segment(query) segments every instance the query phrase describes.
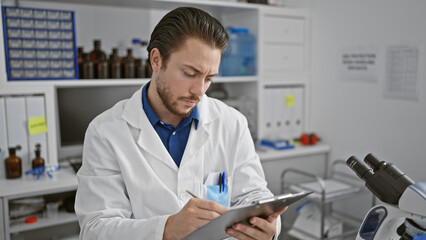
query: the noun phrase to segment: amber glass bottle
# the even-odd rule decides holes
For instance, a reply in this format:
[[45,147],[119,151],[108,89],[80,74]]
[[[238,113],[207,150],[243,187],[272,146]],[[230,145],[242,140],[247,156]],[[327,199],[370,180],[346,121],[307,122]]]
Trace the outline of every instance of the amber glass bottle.
[[83,47],[78,47],[77,50],[77,55],[78,53],[77,60],[79,73],[79,77],[77,78],[82,78],[82,68],[81,70],[83,59],[83,53],[84,55]]
[[106,60],[106,56],[104,52],[102,51],[101,46],[101,40],[94,40],[94,48],[90,53],[90,58],[92,61],[93,62],[97,62],[102,60]]
[[32,160],[32,169],[39,167],[41,167],[45,166],[45,160],[40,156],[41,154],[41,146],[40,144],[36,144],[35,157],[36,155],[35,159]]
[[125,78],[134,78],[135,76],[135,64],[134,59],[132,55],[132,49],[130,48],[128,49],[127,50],[127,56],[124,57],[122,61],[122,76]]
[[9,179],[18,178],[22,176],[22,159],[17,156],[16,155],[16,151],[20,150],[21,148],[19,145],[18,146],[10,148],[9,149],[9,157],[5,159],[6,178]]
[[93,63],[90,58],[90,55],[86,53],[84,54],[83,55],[83,61],[81,64],[81,71],[80,78],[83,79],[92,79],[94,78],[94,74]]
[[135,61],[135,78],[144,78],[145,76],[145,71],[143,61],[144,60],[136,58]]
[[[144,78],[150,78],[152,74],[152,70],[150,64],[148,62],[148,57],[147,50],[142,57],[142,63],[144,71]],[[141,44],[143,49],[146,49],[148,45],[148,42],[146,41],[142,41]]]
[[100,79],[107,79],[108,77],[108,62],[105,60],[100,60],[96,63],[95,70],[95,78]]
[[98,79],[103,78],[107,78],[108,73],[107,72],[107,61],[106,55],[103,50],[102,52],[101,45],[101,40],[94,40],[94,48],[90,53],[90,60],[92,61],[94,70],[94,74],[93,78],[97,78]]
[[109,72],[109,78],[121,78],[121,66],[120,59],[118,55],[118,50],[117,48],[113,48],[112,50],[112,54],[111,54],[108,62]]

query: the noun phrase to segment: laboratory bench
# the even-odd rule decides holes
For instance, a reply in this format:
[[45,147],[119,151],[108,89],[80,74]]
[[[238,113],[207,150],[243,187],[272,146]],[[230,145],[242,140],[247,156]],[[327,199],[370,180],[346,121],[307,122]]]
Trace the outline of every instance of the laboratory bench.
[[[10,208],[10,204],[15,200],[37,197],[42,197],[48,202],[54,199],[59,199],[65,195],[74,195],[78,185],[77,178],[74,169],[68,165],[61,168],[61,170],[52,173],[52,178],[43,175],[38,181],[33,175],[25,175],[18,179],[0,180],[0,239],[10,240],[23,238],[15,237],[19,235],[41,236],[47,232],[54,232],[58,234],[65,231],[65,236],[73,234],[78,236],[79,227],[75,213],[66,211],[60,206],[57,218],[51,219],[47,218],[45,212],[33,214],[38,217],[37,222],[30,224],[25,224],[24,218],[11,219],[9,214]],[[318,169],[324,169],[325,164],[328,164],[328,155],[331,149],[330,145],[324,144],[319,144],[312,146],[299,146],[293,149],[287,150],[275,150],[271,148],[262,148],[257,150],[266,174],[266,178],[269,184],[268,186],[275,195],[280,191],[274,188],[279,188],[280,177],[276,175],[288,167],[295,167],[295,164],[305,168],[313,169],[314,173]],[[57,239],[67,239],[60,236]]]
[[[46,239],[45,237],[57,236],[57,239],[62,239],[61,237],[72,235],[78,235],[78,227],[77,218],[74,212],[67,211],[63,207],[59,207],[56,217],[51,218],[47,217],[46,212],[43,205],[39,212],[36,208],[33,214],[29,215],[37,217],[37,221],[33,223],[25,223],[25,220],[29,221],[35,218],[20,217],[12,219],[10,216],[10,206],[15,201],[25,199],[43,199],[47,202],[63,201],[64,197],[69,197],[73,198],[78,185],[77,177],[74,171],[71,167],[66,167],[56,172],[52,172],[52,179],[45,175],[42,176],[37,180],[35,176],[29,175],[24,175],[18,179],[9,179],[0,181],[0,239],[28,239],[24,236],[32,235],[31,239]],[[20,207],[29,211],[25,204]],[[58,227],[64,229],[58,232]]]

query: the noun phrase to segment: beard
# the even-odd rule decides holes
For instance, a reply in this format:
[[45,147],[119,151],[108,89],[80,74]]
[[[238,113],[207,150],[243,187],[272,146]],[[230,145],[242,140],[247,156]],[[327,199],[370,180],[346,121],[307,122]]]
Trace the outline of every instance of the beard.
[[182,112],[178,110],[179,99],[180,100],[184,100],[197,101],[197,105],[200,100],[200,97],[193,95],[186,97],[179,97],[175,99],[174,98],[173,94],[169,86],[165,82],[164,77],[162,73],[161,72],[155,80],[157,86],[156,91],[161,100],[163,105],[165,106],[168,111],[177,116],[184,118],[189,116],[196,105],[192,107],[187,107],[191,110],[187,112]]

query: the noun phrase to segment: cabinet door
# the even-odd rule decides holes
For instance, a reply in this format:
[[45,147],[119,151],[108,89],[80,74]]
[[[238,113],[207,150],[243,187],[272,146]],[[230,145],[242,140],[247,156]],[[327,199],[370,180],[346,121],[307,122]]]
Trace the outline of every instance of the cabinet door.
[[0,161],[2,161],[0,165],[0,179],[5,179],[5,169],[3,161],[9,155],[8,152],[7,134],[6,121],[6,117],[5,102],[4,98],[0,97]]
[[285,16],[273,15],[265,15],[264,20],[264,29],[263,33],[265,37],[265,42],[291,43],[301,43],[305,42],[305,20],[296,18],[286,18]]
[[304,47],[300,46],[296,46],[265,44],[264,49],[264,56],[265,64],[264,66],[265,74],[270,75],[274,75],[274,73],[278,74],[287,71],[300,71],[304,70],[305,66],[304,59]]
[[0,198],[0,239],[6,239],[5,232],[4,212],[3,207],[4,209],[3,204],[3,198]]

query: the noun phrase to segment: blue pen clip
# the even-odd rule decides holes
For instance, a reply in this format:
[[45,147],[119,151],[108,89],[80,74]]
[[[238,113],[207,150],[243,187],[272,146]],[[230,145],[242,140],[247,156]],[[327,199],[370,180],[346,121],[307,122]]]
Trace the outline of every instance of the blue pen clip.
[[222,189],[222,173],[219,173],[218,181],[219,189],[219,193],[221,193]]

